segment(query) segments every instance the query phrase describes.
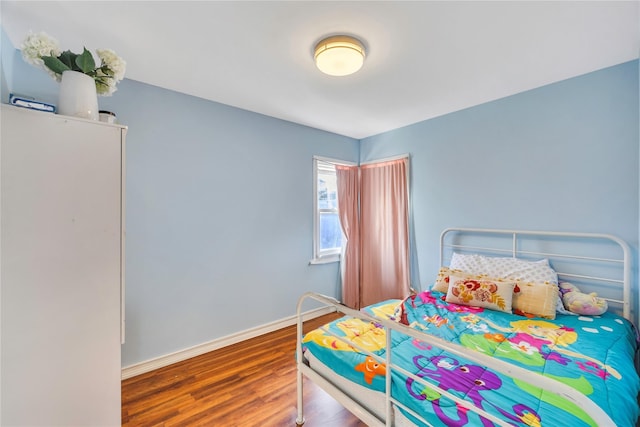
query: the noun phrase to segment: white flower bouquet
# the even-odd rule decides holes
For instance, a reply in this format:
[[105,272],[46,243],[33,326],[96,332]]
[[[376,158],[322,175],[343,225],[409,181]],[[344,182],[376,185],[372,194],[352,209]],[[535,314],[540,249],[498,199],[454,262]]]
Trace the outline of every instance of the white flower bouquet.
[[95,82],[97,95],[110,96],[117,90],[116,86],[124,77],[126,62],[110,49],[95,49],[101,63],[98,67],[91,53],[85,47],[82,54],[76,54],[70,51],[61,51],[57,41],[46,34],[42,32],[37,34],[30,33],[21,46],[22,54],[25,61],[47,72],[51,77],[60,82],[62,73],[69,70],[81,72],[93,78]]

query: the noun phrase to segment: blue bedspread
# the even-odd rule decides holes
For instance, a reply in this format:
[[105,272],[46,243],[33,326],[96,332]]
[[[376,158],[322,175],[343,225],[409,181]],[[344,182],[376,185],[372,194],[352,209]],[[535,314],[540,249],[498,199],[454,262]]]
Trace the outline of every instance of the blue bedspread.
[[[559,315],[555,320],[524,317],[506,313],[446,303],[441,293],[428,291],[402,301],[390,300],[363,309],[376,317],[398,320],[414,328],[542,374],[573,387],[586,395],[606,412],[618,427],[634,426],[639,414],[636,397],[640,388],[640,382],[633,363],[637,340],[631,324],[625,319],[610,313],[595,317]],[[596,426],[595,422],[582,410],[568,401],[523,382],[495,372],[464,359],[450,355],[438,348],[393,331],[392,336],[393,360],[395,364],[457,396],[466,396],[466,400],[515,426]],[[369,388],[385,392],[385,366],[319,329],[306,334],[303,343],[304,348],[345,378]],[[434,426],[494,426],[492,422],[456,404],[444,396],[393,370],[392,375],[392,395],[410,408],[423,416]],[[385,330],[378,324],[348,317],[331,322],[329,329],[377,355],[385,356]],[[416,419],[404,413],[420,426]]]

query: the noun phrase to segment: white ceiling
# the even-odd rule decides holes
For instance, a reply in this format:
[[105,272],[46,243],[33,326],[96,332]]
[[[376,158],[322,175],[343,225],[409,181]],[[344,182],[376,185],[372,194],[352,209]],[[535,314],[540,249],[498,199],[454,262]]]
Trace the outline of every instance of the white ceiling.
[[[167,1],[0,1],[1,24],[14,46],[19,47],[29,30],[43,31],[58,39],[62,48],[78,52],[82,49],[111,48],[127,61],[127,78],[358,139],[638,58],[640,49],[639,1],[470,2],[436,1]],[[323,37],[342,33],[359,37],[368,49],[364,67],[351,77],[331,77],[319,73],[312,60],[313,45]]]

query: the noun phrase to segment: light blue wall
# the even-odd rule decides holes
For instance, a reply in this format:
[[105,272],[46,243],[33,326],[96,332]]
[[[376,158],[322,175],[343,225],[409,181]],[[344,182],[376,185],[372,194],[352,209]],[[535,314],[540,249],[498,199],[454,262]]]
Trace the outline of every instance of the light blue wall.
[[438,270],[438,236],[444,228],[456,226],[611,233],[625,239],[637,255],[639,190],[638,61],[633,61],[423,122],[361,140],[361,160],[366,161],[407,153],[412,155],[413,202],[417,247],[422,287],[432,282]]
[[337,264],[308,266],[312,253],[312,158],[314,154],[355,161],[358,154],[358,141],[127,80],[119,86],[118,98],[101,100],[101,107],[117,112],[119,119],[130,126],[127,141],[127,343],[122,350],[124,366],[277,320],[294,314],[297,298],[308,289],[337,297]]
[[[129,126],[127,139],[126,220],[126,343],[121,354],[124,367],[295,315],[297,297],[310,290],[337,297],[338,267],[337,263],[309,266],[312,255],[312,155],[357,161],[359,141],[125,79],[112,98],[99,98],[100,108],[116,112],[120,122]],[[20,60],[15,61],[13,85],[16,90],[53,103],[57,97],[57,84],[43,72]]]
[[11,91],[10,85],[12,80],[12,73],[15,53],[15,49],[9,40],[3,28],[0,26],[0,101],[4,103],[8,103],[8,98]]

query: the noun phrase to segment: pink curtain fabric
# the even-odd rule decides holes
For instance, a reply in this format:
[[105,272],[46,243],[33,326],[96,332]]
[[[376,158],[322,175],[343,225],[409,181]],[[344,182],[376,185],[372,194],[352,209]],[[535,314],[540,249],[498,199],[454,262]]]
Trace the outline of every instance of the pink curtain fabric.
[[405,298],[410,292],[408,198],[407,175],[408,158],[366,165],[360,167],[336,165],[339,213],[342,230],[347,240],[341,262],[342,292],[342,303],[356,309],[390,298]]
[[392,161],[363,165],[360,169],[360,306],[366,306],[385,299],[406,297],[410,291],[408,215],[407,158]]
[[359,168],[356,166],[336,165],[337,187],[339,212],[341,227],[346,240],[344,245],[341,263],[342,293],[342,303],[352,308],[360,309],[360,230],[358,209],[359,193]]

